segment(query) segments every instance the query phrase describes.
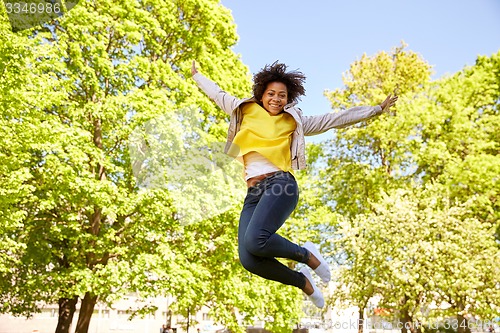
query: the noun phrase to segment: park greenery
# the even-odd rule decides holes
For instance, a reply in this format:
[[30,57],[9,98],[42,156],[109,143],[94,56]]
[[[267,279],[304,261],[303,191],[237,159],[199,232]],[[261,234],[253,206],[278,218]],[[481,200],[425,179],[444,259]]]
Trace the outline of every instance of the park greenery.
[[401,97],[395,111],[361,126],[338,131],[332,140],[322,145],[322,157],[325,166],[319,171],[325,199],[339,216],[335,237],[330,238],[331,247],[340,266],[338,284],[345,287],[336,289],[334,300],[346,301],[364,309],[371,297],[380,297],[380,306],[390,309],[414,332],[421,330],[411,326],[416,322],[426,324],[449,317],[456,317],[458,332],[467,331],[470,318],[494,319],[498,314],[500,301],[499,202],[499,177],[500,173],[499,140],[500,53],[479,57],[475,66],[465,68],[456,74],[433,82],[429,80],[431,74],[429,65],[413,52],[404,51],[404,45],[389,53],[382,52],[372,57],[365,56],[352,64],[344,79],[345,87],[326,94],[334,107],[370,103],[395,90]]
[[[246,272],[238,262],[236,238],[239,212],[245,188],[239,164],[220,154],[227,128],[227,116],[202,94],[190,76],[191,61],[195,59],[203,72],[231,94],[242,97],[250,95],[251,76],[239,56],[230,49],[239,39],[229,10],[214,0],[82,1],[57,21],[14,34],[3,12],[0,21],[0,312],[29,317],[46,304],[60,304],[56,333],[69,333],[77,302],[81,302],[75,333],[87,333],[96,303],[110,304],[132,291],[142,299],[168,295],[173,297],[172,311],[186,315],[208,305],[213,319],[236,333],[260,318],[272,332],[288,332],[299,323],[302,313],[302,295],[297,289],[270,282]],[[500,316],[500,109],[500,53],[478,56],[476,63],[452,75],[432,80],[432,67],[404,43],[373,55],[362,55],[344,74],[344,87],[325,93],[334,111],[356,105],[375,105],[391,92],[400,96],[396,109],[389,113],[346,129],[332,131],[331,140],[308,145],[308,170],[296,172],[301,188],[301,202],[281,232],[298,244],[310,240],[320,243],[336,274],[329,304],[337,306],[358,306],[361,316],[375,298],[390,316],[403,322],[424,324],[452,317],[461,322],[478,319],[487,320]],[[135,309],[138,316],[157,310],[148,306]],[[409,325],[408,330],[417,333],[427,328]],[[460,325],[456,330],[466,333],[468,325]]]

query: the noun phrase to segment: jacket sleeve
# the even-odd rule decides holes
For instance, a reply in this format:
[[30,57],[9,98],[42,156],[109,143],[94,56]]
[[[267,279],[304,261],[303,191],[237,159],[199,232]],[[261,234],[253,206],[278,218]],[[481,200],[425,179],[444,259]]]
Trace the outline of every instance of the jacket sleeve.
[[383,109],[378,105],[376,106],[361,106],[355,107],[335,113],[330,113],[314,116],[302,116],[304,135],[315,135],[320,134],[332,128],[344,128],[364,120],[366,120],[381,114]]
[[225,112],[229,115],[231,115],[232,111],[239,105],[240,99],[237,98],[229,94],[224,91],[214,82],[197,72],[193,77],[199,88],[211,99]]

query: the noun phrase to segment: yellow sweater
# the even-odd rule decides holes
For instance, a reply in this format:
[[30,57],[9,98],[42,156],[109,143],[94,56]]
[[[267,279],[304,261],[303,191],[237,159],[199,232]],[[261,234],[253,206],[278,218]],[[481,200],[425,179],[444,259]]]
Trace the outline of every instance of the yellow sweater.
[[256,103],[247,103],[242,106],[243,118],[240,130],[236,135],[232,143],[240,149],[239,156],[243,156],[248,153],[254,151],[262,155],[277,167],[284,171],[291,171],[291,154],[290,150],[291,140],[291,136],[296,127],[296,123],[293,117],[287,113],[283,112],[274,116],[270,114],[262,107]]

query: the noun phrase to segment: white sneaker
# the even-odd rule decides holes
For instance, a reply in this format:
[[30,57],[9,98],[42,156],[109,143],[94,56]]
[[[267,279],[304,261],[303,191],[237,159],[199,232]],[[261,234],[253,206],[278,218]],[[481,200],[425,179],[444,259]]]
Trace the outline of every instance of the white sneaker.
[[314,244],[313,243],[308,241],[302,246],[305,248],[310,252],[319,260],[320,264],[314,271],[321,279],[324,283],[328,283],[331,279],[331,274],[330,269],[328,264],[321,255]]
[[313,288],[313,293],[310,295],[305,294],[309,297],[313,304],[319,308],[323,308],[325,303],[324,298],[321,291],[317,288],[313,279],[309,271],[306,267],[302,267],[300,271],[308,279],[311,284]]

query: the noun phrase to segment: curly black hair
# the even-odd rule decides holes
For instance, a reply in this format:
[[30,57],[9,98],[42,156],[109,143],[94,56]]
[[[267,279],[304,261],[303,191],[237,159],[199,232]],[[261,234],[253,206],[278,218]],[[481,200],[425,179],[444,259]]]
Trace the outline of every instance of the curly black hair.
[[286,72],[287,66],[276,61],[273,64],[265,66],[261,71],[254,75],[253,80],[254,81],[253,90],[254,97],[260,102],[269,82],[281,82],[287,87],[288,103],[297,102],[300,98],[300,96],[305,96],[305,88],[303,87],[306,77],[301,71],[294,71]]

